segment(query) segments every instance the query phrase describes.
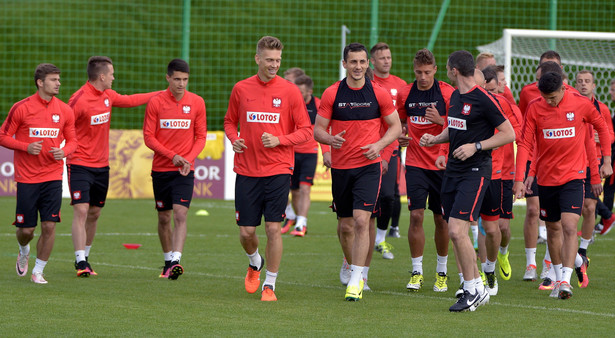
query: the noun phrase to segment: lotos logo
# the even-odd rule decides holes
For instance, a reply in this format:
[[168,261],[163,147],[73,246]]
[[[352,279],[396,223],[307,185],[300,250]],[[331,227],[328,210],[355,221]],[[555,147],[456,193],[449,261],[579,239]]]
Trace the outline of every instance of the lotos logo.
[[160,128],[163,129],[189,129],[191,125],[191,120],[185,119],[161,119],[160,122]]
[[457,118],[452,117],[448,117],[448,127],[451,128],[461,130],[467,130],[466,120]]
[[543,130],[543,134],[545,139],[553,139],[570,138],[575,137],[575,130],[574,126],[569,128],[551,129],[545,129]]
[[272,106],[275,108],[279,108],[281,106],[282,102],[283,101],[279,98],[275,97],[272,100]]
[[184,105],[182,108],[183,113],[188,114],[191,112],[191,106],[187,105]]
[[279,123],[280,114],[278,113],[262,112],[247,112],[247,122],[268,123]]
[[93,115],[91,118],[91,125],[98,125],[108,123],[110,119],[110,112],[108,112],[101,114],[97,115]]
[[29,128],[29,137],[38,138],[57,138],[59,134],[59,129],[57,128]]
[[427,125],[432,124],[432,122],[428,120],[423,116],[410,116],[410,122],[414,124],[423,125]]

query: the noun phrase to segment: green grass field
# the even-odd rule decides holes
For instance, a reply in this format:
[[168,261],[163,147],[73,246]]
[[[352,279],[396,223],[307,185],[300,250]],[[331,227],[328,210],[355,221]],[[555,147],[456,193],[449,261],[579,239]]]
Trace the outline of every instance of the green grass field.
[[[370,272],[369,284],[373,291],[364,293],[363,301],[353,303],[344,301],[345,287],[338,282],[342,254],[335,234],[336,220],[326,203],[314,202],[309,217],[309,234],[304,238],[284,237],[284,254],[276,289],[277,303],[260,302],[260,293],[247,294],[242,284],[248,260],[239,243],[232,201],[194,200],[190,211],[188,236],[182,261],[186,271],[176,282],[158,278],[163,261],[156,230],[156,215],[151,200],[110,200],[104,208],[90,260],[99,276],[77,279],[73,265],[74,256],[70,232],[72,209],[64,199],[62,223],[58,224],[55,247],[45,272],[49,285],[37,285],[14,273],[17,248],[12,221],[14,217],[14,198],[1,198],[0,218],[4,225],[0,233],[1,303],[0,336],[112,336],[127,335],[150,336],[419,336],[468,336],[477,334],[495,336],[545,336],[563,332],[571,336],[611,336],[615,317],[615,295],[609,274],[613,268],[613,235],[598,239],[590,248],[590,283],[588,289],[579,289],[573,276],[574,296],[567,301],[555,300],[537,288],[538,284],[521,281],[525,261],[522,233],[523,208],[514,209],[517,216],[512,225],[511,260],[513,275],[510,281],[499,280],[500,292],[489,304],[472,313],[450,313],[447,308],[454,303],[454,292],[458,285],[457,271],[452,253],[449,260],[449,291],[441,295],[431,291],[435,269],[435,249],[432,241],[428,238],[424,263],[426,282],[420,293],[410,293],[404,288],[410,277],[409,248],[405,237],[408,227],[408,211],[402,210],[401,228],[402,238],[390,240],[394,247],[395,260],[384,260],[375,253]],[[121,243],[141,243],[139,250],[126,250]],[[429,221],[425,227],[429,238],[433,237],[433,224]],[[264,253],[264,229],[259,229],[261,241],[260,251]],[[196,210],[206,209],[210,216],[195,216]],[[539,245],[537,257],[542,258],[545,248]],[[31,253],[30,271],[35,263]]]

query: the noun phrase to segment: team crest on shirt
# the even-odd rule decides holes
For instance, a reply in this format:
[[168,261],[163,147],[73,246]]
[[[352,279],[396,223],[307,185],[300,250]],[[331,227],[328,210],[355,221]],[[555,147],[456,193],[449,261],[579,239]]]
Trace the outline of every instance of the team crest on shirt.
[[60,119],[60,118],[59,114],[53,114],[52,117],[52,121],[55,123],[59,123]]
[[106,107],[109,107],[110,103],[108,98],[105,98],[104,103]]
[[188,114],[191,112],[191,107],[188,105],[184,105],[182,108],[183,113]]
[[16,222],[20,224],[24,223],[24,215],[22,214],[17,214],[16,217]]
[[282,102],[281,98],[275,97],[273,97],[272,101],[272,105],[274,108],[278,108],[281,107]]
[[567,120],[570,121],[574,121],[575,117],[575,116],[574,112],[567,112],[566,115]]
[[397,89],[393,88],[390,91],[390,93],[392,97],[396,97],[398,92]]
[[74,191],[73,194],[73,199],[76,200],[80,200],[81,198],[81,192],[79,191]]
[[472,104],[465,103],[464,105],[461,113],[464,115],[469,115],[471,110]]

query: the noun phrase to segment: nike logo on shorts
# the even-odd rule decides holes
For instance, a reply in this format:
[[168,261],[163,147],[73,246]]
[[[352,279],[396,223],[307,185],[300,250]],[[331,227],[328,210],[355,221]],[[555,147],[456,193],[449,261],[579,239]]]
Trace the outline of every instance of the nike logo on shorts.
[[52,217],[58,217],[58,214],[51,214]]
[[364,206],[372,206],[375,204],[370,204],[364,203]]
[[571,206],[572,209],[579,209],[580,207]]
[[181,199],[180,197],[180,202],[187,202],[189,201],[185,199]]
[[470,212],[459,211],[459,214],[465,215],[463,214],[467,214]]

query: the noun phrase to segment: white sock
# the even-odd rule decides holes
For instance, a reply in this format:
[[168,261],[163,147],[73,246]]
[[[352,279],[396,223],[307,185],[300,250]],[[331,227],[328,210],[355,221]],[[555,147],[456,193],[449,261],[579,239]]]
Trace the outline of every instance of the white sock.
[[544,255],[544,260],[551,261],[551,260],[548,244],[546,246],[545,257]]
[[292,207],[292,205],[293,204],[289,203],[286,208],[285,212],[286,216],[286,218],[290,220],[294,220],[296,219],[296,215]]
[[410,259],[412,260],[413,272],[417,272],[422,275],[423,273],[423,268],[422,264],[423,256],[421,256],[414,258],[414,257]]
[[526,258],[526,266],[532,265],[536,266],[536,248],[525,248]]
[[484,272],[487,273],[493,273],[495,270],[495,261],[491,261],[487,259],[485,264],[485,268]]
[[86,261],[85,260],[85,250],[76,250],[75,252],[76,262]]
[[467,291],[471,294],[475,294],[476,293],[476,289],[474,280],[470,280],[472,281],[463,281],[464,285],[463,289]]
[[258,249],[252,254],[245,254],[249,257],[250,263],[248,263],[252,266],[258,268],[256,269],[261,269],[262,261],[261,257],[259,254]]
[[369,266],[364,266],[362,272],[362,276],[363,280],[367,281],[368,279]]
[[89,257],[91,248],[93,246],[89,245],[91,246],[86,245],[85,248],[85,257]]
[[35,264],[35,266],[32,271],[32,274],[39,273],[43,273],[43,271],[47,263],[47,261],[44,261],[37,258]]
[[558,281],[557,278],[556,273],[556,269],[555,269],[553,264],[551,264],[551,266],[548,271],[547,276],[547,277],[553,281]]
[[348,286],[354,286],[358,287],[360,282],[362,278],[362,273],[363,267],[352,264],[351,265],[351,277],[349,281]]
[[479,278],[474,279],[474,284],[476,291],[480,294],[482,294],[484,291],[484,285],[482,280],[479,276]]
[[583,261],[583,260],[579,253],[576,253],[574,264],[574,266],[578,268],[579,267],[582,265]]
[[482,270],[484,274],[485,271],[486,262],[484,263],[480,262],[482,263],[480,263],[481,265],[481,272]]
[[473,241],[476,242],[478,237],[478,225],[471,225],[471,229],[473,238]]
[[556,281],[562,281],[562,265],[561,263],[556,265],[554,264],[552,265],[553,269],[554,269]]
[[458,273],[460,279],[460,283],[464,283],[464,280],[463,273]]
[[508,251],[508,245],[504,247],[500,246],[499,248],[499,252],[503,255],[506,255]]
[[591,239],[587,240],[581,237],[579,248],[582,249],[587,249],[591,241]]
[[383,242],[385,241],[386,232],[387,232],[386,230],[382,230],[378,228],[375,230],[377,231],[376,234],[375,244],[378,245]]
[[271,272],[267,270],[266,273],[266,277],[265,281],[262,286],[263,290],[265,285],[271,285],[274,291],[275,291],[275,285],[278,273]]
[[307,225],[307,218],[303,216],[297,216],[296,219],[296,223],[295,227],[297,230],[301,230],[303,227]]
[[26,256],[29,255],[30,251],[30,248],[29,243],[24,246],[18,245],[19,247],[19,251],[22,256]]
[[172,256],[171,261],[174,262],[179,262],[181,260],[182,254],[181,252],[174,251],[173,253],[172,251]]
[[568,267],[562,267],[562,277],[561,281],[564,282],[570,283],[571,276],[573,269]]
[[539,236],[545,239],[547,238],[547,233],[546,226],[539,226]]
[[169,252],[165,252],[164,255],[164,260],[167,261],[171,261],[172,257],[172,253],[174,252],[170,251]]
[[437,255],[437,265],[436,272],[438,273],[442,272],[446,274],[447,274],[447,260],[448,256],[441,256]]

